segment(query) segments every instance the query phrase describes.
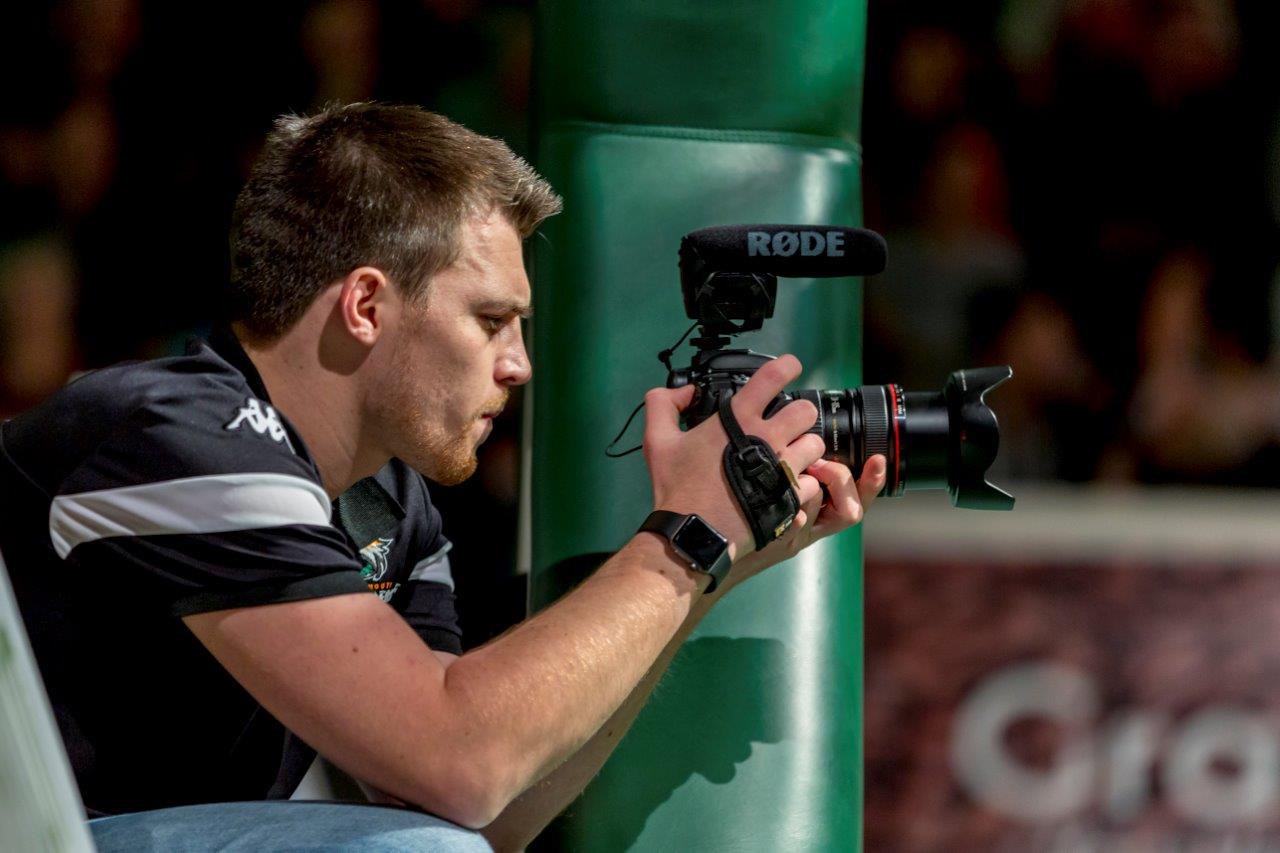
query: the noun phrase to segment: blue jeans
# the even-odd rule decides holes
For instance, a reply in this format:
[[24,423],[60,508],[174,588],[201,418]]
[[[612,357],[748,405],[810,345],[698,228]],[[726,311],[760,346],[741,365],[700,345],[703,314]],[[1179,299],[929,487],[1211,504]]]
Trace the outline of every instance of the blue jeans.
[[343,850],[379,853],[422,851],[432,853],[492,853],[492,849],[480,834],[435,817],[406,809],[358,804],[308,801],[264,801],[186,806],[94,819],[88,823],[99,853],[143,853],[147,851],[182,851],[186,853],[208,853],[212,851],[298,851]]

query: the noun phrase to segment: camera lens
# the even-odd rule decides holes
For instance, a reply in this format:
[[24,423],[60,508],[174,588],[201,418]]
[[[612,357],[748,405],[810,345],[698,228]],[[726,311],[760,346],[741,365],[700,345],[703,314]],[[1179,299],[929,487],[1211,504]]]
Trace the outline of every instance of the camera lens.
[[985,402],[986,393],[1013,375],[1009,366],[957,371],[951,375],[941,392],[906,392],[897,384],[863,386],[844,390],[800,390],[787,393],[769,409],[768,415],[793,399],[807,399],[818,408],[818,418],[811,432],[822,437],[827,451],[823,458],[846,463],[858,477],[870,456],[883,453],[887,462],[886,483],[880,494],[897,498],[907,490],[947,489],[955,506],[984,509],[1012,509],[1014,498],[985,480],[985,474],[998,452],[999,435],[996,415]]

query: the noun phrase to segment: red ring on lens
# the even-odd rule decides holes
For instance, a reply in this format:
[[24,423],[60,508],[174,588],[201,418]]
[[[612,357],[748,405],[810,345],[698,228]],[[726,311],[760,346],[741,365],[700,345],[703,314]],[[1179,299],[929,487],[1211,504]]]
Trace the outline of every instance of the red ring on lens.
[[899,388],[895,383],[887,386],[890,396],[890,417],[893,427],[893,440],[889,450],[892,457],[893,476],[886,494],[896,496],[901,495],[900,485],[901,481],[901,460],[899,426],[899,419],[902,414],[899,409]]

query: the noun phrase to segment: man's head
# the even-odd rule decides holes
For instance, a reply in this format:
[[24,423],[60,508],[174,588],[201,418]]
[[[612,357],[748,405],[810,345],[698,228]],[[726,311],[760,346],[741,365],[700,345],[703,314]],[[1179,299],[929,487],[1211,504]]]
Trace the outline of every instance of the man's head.
[[[259,351],[297,338],[303,352],[319,353],[329,393],[346,376],[359,433],[354,441],[371,453],[395,455],[440,482],[458,483],[475,469],[475,448],[488,432],[487,418],[502,407],[511,386],[528,381],[530,370],[519,323],[529,310],[530,296],[520,245],[542,219],[558,211],[561,202],[548,185],[504,145],[416,107],[356,104],[330,108],[314,116],[281,118],[236,205],[232,236],[234,316],[240,336]],[[308,414],[286,411],[295,422]]]
[[235,204],[231,235],[232,317],[252,339],[271,341],[289,329],[323,290],[360,266],[378,267],[409,299],[424,295],[431,277],[459,257],[463,222],[496,213],[526,238],[542,220],[560,210],[560,200],[548,184],[502,142],[479,135],[443,117],[413,106],[358,103],[331,107],[308,117],[288,116],[279,119]]

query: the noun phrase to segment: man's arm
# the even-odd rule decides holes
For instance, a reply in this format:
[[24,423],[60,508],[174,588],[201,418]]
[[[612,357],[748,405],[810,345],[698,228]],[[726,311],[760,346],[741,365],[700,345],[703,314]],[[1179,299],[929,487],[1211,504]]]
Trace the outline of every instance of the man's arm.
[[490,822],[509,801],[582,745],[628,695],[688,613],[699,579],[664,554],[660,544],[636,540],[568,597],[492,643],[456,660],[447,670],[395,612],[374,596],[357,594],[187,616],[185,622],[230,673],[282,723],[348,773],[389,794],[465,826],[478,828]]
[[[682,626],[622,705],[578,752],[519,796],[482,833],[498,853],[523,849],[585,789],[626,734],[683,643],[718,600],[741,580],[698,599]],[[875,456],[867,463],[862,481],[855,483],[842,466],[826,466],[821,463],[811,466],[810,473],[828,488],[830,499],[826,507],[805,506],[807,518],[801,525],[798,538],[779,547],[795,552],[810,541],[838,531],[858,522],[883,485],[885,476],[885,457]],[[777,554],[750,555],[744,560],[766,563],[780,558]]]
[[680,630],[668,643],[644,677],[623,703],[586,744],[565,762],[521,794],[490,824],[480,831],[498,853],[522,850],[558,815],[575,799],[595,776],[631,726],[682,644],[720,596],[718,591],[710,596],[704,596],[697,602]]

